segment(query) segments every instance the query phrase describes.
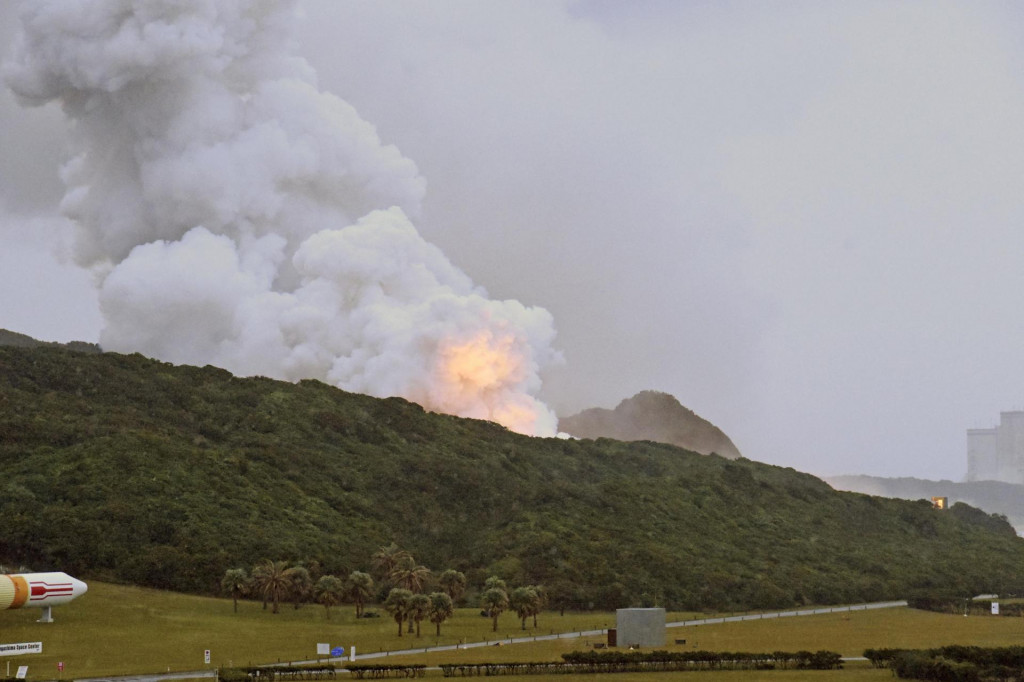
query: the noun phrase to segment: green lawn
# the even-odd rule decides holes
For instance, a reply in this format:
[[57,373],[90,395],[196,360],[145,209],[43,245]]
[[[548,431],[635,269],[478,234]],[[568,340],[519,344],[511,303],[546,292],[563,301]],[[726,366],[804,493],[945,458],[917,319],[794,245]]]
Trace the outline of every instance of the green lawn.
[[[205,598],[147,589],[116,586],[92,581],[86,595],[65,606],[54,608],[54,624],[37,624],[40,612],[36,608],[0,612],[0,643],[43,641],[43,654],[0,658],[0,664],[29,665],[32,679],[55,677],[57,661],[65,662],[64,678],[155,671],[204,669],[204,650],[211,649],[212,667],[315,659],[317,642],[356,648],[363,653],[424,647],[523,635],[519,622],[511,612],[501,616],[499,633],[492,633],[490,619],[479,616],[479,609],[460,609],[452,620],[442,626],[442,638],[435,637],[435,626],[427,621],[421,623],[422,638],[408,633],[399,638],[395,622],[378,606],[367,607],[382,614],[378,619],[355,619],[353,606],[333,607],[329,621],[322,606],[307,604],[297,610],[290,604],[281,604],[279,615],[263,610],[259,602],[239,601],[239,613],[233,613],[231,600]],[[606,613],[566,614],[548,612],[539,617],[538,628],[527,631],[533,634],[585,630],[613,626],[614,615]]]
[[[614,627],[614,613],[543,613],[536,628],[523,633],[513,613],[503,614],[497,636],[477,609],[460,609],[436,639],[432,623],[422,623],[423,637],[406,634],[399,639],[395,623],[383,611],[381,619],[354,619],[352,606],[334,607],[329,621],[322,606],[306,605],[297,610],[283,603],[279,615],[263,610],[258,602],[241,602],[235,615],[230,601],[91,582],[88,595],[54,610],[54,624],[38,624],[39,610],[0,611],[0,643],[43,641],[43,654],[0,658],[0,677],[9,661],[13,670],[19,665],[29,665],[29,680],[57,679],[57,661],[65,662],[64,679],[105,675],[203,669],[203,650],[212,650],[212,666],[233,666],[314,659],[318,641],[357,649],[358,654],[502,638]],[[852,657],[871,647],[925,647],[956,643],[998,646],[1024,643],[1024,618],[950,616],[902,608],[712,625],[670,630],[667,641],[686,638],[686,648],[753,651],[830,649]],[[562,652],[585,649],[602,638],[590,637],[394,657],[391,662],[480,662],[490,660],[557,660]],[[840,675],[849,682],[888,679],[891,673],[854,664],[837,674],[790,671],[759,672],[756,678],[784,682],[792,678],[810,682],[824,675]],[[735,675],[743,675],[743,682],[755,679],[750,673],[712,672],[715,682],[730,682]],[[704,673],[687,673],[687,680],[700,682]],[[669,614],[670,622],[694,616],[690,614]],[[616,682],[640,678],[635,675],[615,675]],[[658,674],[643,674],[644,682],[656,682]],[[664,648],[678,651],[683,645],[669,644]]]
[[839,652],[845,656],[860,656],[866,648],[928,648],[957,643],[990,646],[1024,645],[1024,618],[948,615],[905,608],[896,608],[744,622],[685,628],[687,644],[703,649],[761,651],[784,650],[814,650],[826,649]]

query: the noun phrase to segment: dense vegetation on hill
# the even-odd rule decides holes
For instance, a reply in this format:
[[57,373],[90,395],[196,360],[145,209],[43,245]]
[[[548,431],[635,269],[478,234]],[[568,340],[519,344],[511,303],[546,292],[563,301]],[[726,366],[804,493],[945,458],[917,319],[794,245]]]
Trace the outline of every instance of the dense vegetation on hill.
[[606,608],[657,603],[672,608],[769,607],[904,597],[916,590],[968,593],[1022,591],[1024,543],[1004,520],[963,505],[942,513],[928,504],[837,492],[815,477],[742,459],[733,461],[649,442],[538,439],[516,435],[492,423],[427,413],[409,401],[353,395],[311,380],[293,384],[261,378],[240,379],[220,369],[174,366],[135,355],[74,353],[63,348],[0,348],[0,560],[96,578],[188,591],[214,592],[225,569],[268,559],[318,561],[326,572],[342,575],[368,567],[372,551],[394,540],[436,571],[455,567],[477,585],[494,573],[514,584],[544,584],[555,603]]
[[66,343],[62,343],[41,341],[27,335],[0,328],[0,346],[37,347],[59,347],[82,352],[92,352],[97,353],[101,352],[100,346],[94,343],[90,343],[81,341],[73,341]]

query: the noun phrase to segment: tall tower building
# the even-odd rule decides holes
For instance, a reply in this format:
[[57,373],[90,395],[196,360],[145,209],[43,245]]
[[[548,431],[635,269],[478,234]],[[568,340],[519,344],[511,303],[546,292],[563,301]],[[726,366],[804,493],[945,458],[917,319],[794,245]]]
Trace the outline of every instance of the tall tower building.
[[1024,411],[1001,412],[999,425],[989,429],[971,429],[967,430],[968,481],[991,480],[1013,483],[1024,484]]

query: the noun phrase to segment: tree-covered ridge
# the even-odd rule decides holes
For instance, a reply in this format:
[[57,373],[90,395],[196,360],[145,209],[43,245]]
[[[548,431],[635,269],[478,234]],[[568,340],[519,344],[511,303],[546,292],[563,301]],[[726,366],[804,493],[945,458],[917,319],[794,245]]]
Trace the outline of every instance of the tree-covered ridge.
[[811,475],[745,460],[731,461],[650,442],[539,439],[516,435],[493,423],[427,413],[412,402],[350,394],[311,380],[293,384],[261,378],[240,379],[213,367],[174,366],[135,355],[73,353],[59,348],[0,348],[0,548],[0,561],[64,570],[90,577],[189,591],[216,592],[227,569],[264,560],[317,561],[325,573],[340,575],[367,569],[375,549],[395,541],[428,567],[463,570],[472,585],[493,574],[517,585],[544,584],[551,604],[610,607],[659,604],[671,608],[769,607],[897,598],[922,590],[968,593],[1021,591],[1024,543],[1003,520],[962,505],[943,513],[927,504],[837,492]]
[[100,347],[94,343],[79,341],[71,341],[67,343],[62,343],[41,341],[27,335],[0,328],[0,346],[39,347],[49,346],[50,347],[62,347],[71,350],[82,352],[90,352],[97,353],[102,352]]

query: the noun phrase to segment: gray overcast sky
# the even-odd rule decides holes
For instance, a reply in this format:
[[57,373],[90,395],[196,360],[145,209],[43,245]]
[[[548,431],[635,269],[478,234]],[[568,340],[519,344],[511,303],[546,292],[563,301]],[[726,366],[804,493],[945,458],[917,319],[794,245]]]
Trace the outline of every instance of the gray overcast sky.
[[[310,1],[297,34],[298,50],[318,72],[320,88],[345,99],[418,166],[428,188],[417,228],[494,298],[514,298],[552,311],[565,364],[547,373],[540,396],[562,415],[590,406],[608,407],[644,388],[665,391],[727,432],[747,457],[822,475],[845,473],[960,479],[965,471],[965,429],[996,425],[1000,410],[1024,409],[1024,327],[1020,302],[1024,286],[1024,17],[1016,2],[887,2],[436,2]],[[64,262],[68,230],[57,210],[67,125],[56,106],[22,110],[5,89],[0,99],[0,327],[54,340],[97,340],[102,323],[89,275]],[[0,40],[6,53],[14,32],[14,5],[1,3]]]

